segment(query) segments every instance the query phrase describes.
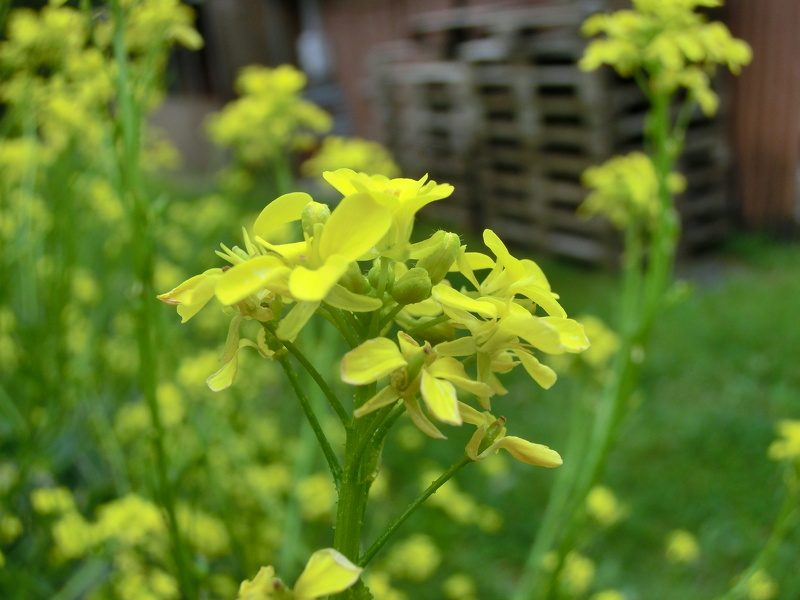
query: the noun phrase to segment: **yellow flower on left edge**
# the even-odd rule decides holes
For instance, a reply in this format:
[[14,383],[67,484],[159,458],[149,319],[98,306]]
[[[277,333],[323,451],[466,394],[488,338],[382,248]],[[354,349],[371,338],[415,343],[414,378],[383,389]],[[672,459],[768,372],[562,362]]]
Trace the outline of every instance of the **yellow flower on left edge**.
[[274,567],[262,567],[254,579],[242,582],[237,600],[312,600],[344,591],[355,583],[363,570],[355,565],[335,549],[324,549],[316,552],[310,558],[293,589],[287,588],[280,579],[276,578]]
[[[262,331],[255,341],[240,339],[239,326],[244,319],[268,323],[277,319],[285,304],[294,303],[293,307],[281,320],[277,329],[278,337],[292,341],[324,300],[333,306],[355,312],[376,310],[382,304],[375,298],[357,294],[338,284],[354,261],[374,258],[374,245],[387,233],[392,221],[390,212],[365,193],[355,193],[344,198],[331,214],[327,206],[315,202],[308,194],[296,192],[281,196],[265,207],[253,225],[254,240],[244,231],[245,248],[223,246],[217,254],[232,266],[211,269],[186,281],[158,298],[168,304],[176,305],[183,322],[190,319],[215,297],[234,314],[221,360],[223,366],[206,382],[215,391],[230,387],[236,375],[238,350],[246,346],[255,347],[263,357],[272,356]],[[288,244],[274,244],[269,241],[279,227],[303,219],[304,241]]]

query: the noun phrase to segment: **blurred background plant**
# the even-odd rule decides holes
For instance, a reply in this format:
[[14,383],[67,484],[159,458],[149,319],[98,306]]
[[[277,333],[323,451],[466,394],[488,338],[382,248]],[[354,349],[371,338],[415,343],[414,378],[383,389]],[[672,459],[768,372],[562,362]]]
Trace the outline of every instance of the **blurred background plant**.
[[[166,139],[146,123],[164,95],[164,71],[172,43],[198,47],[190,9],[176,1],[128,0],[107,8],[53,0],[40,11],[0,12],[7,31],[0,45],[0,277],[0,444],[0,589],[4,598],[228,598],[264,564],[278,563],[285,578],[293,582],[307,556],[329,538],[334,495],[294,410],[279,400],[285,393],[273,364],[244,355],[239,368],[251,385],[213,395],[202,382],[218,367],[219,333],[227,318],[210,310],[197,315],[195,327],[178,329],[173,316],[157,309],[142,322],[142,307],[159,291],[205,268],[205,249],[237,235],[236,226],[290,181],[299,150],[307,152],[326,129],[324,114],[299,101],[303,75],[284,68],[284,91],[295,95],[296,128],[285,128],[261,161],[247,162],[245,146],[270,139],[265,131],[241,131],[241,141],[220,138],[234,159],[220,180],[222,192],[185,190],[163,172],[180,158]],[[800,597],[793,569],[798,545],[796,431],[788,421],[765,461],[774,422],[797,412],[796,330],[784,317],[785,300],[800,295],[796,250],[747,236],[733,241],[726,259],[731,275],[664,309],[654,327],[632,412],[623,426],[602,486],[592,485],[582,505],[580,551],[564,554],[555,590],[564,597],[602,600],[712,597],[733,586],[728,598]],[[530,472],[499,454],[482,462],[472,475],[447,484],[409,522],[401,541],[366,574],[375,598],[507,598],[512,593],[554,475]],[[564,378],[557,398],[547,398],[520,378],[508,387],[526,402],[515,407],[526,430],[552,446],[562,445],[569,411],[589,411],[592,395],[609,380],[609,358],[620,345],[619,335],[598,321],[588,326],[594,346],[565,371],[586,373],[588,399],[564,403],[563,394],[578,387]],[[373,489],[376,532],[454,458],[402,420],[384,457],[385,468]],[[573,315],[585,310],[613,322],[617,307],[614,276],[563,264],[542,264]],[[355,149],[329,138],[301,173],[311,177],[341,160],[355,170],[389,169],[390,159],[375,147]],[[331,341],[319,342],[318,369],[333,372]],[[164,510],[164,486],[174,493],[174,529]],[[166,460],[163,481],[157,473],[158,437]],[[242,100],[255,93],[270,74],[262,71]],[[148,347],[149,367],[142,367],[141,347]]]

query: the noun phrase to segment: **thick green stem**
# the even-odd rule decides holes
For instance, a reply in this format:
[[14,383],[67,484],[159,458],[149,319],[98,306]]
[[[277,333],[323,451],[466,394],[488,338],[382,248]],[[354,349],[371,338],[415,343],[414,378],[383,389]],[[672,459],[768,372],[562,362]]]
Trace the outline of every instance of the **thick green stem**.
[[279,351],[275,356],[285,373],[307,419],[315,435],[324,455],[337,488],[339,488],[342,482],[342,468],[319,422],[308,398],[303,390],[299,379],[294,369],[288,356]]
[[473,461],[468,456],[464,455],[461,459],[449,467],[448,470],[428,486],[425,491],[411,503],[399,517],[382,533],[362,556],[359,561],[359,566],[366,566],[406,520],[433,494],[445,483],[449,480],[465,466]]

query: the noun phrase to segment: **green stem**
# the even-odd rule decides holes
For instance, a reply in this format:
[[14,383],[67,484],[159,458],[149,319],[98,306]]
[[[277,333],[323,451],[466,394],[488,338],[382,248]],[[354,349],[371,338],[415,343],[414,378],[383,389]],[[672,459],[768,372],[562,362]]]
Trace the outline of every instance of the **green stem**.
[[445,323],[451,319],[448,315],[442,315],[418,325],[407,330],[406,331],[409,335],[413,336],[429,328],[440,324]]
[[358,563],[360,567],[365,567],[374,557],[405,521],[434,493],[465,466],[473,460],[465,455],[456,462],[443,474],[428,486],[425,491],[410,504],[406,509],[375,541],[361,557]]
[[351,348],[356,348],[359,344],[358,337],[344,317],[341,310],[326,304],[322,304],[321,307],[323,310],[322,315],[330,322],[334,325]]
[[392,322],[394,317],[406,306],[402,304],[398,304],[385,316],[381,320],[378,329],[379,331],[383,331],[384,328]]
[[169,462],[165,444],[165,432],[156,395],[156,388],[158,359],[156,355],[154,301],[153,279],[154,265],[154,243],[148,204],[144,193],[139,161],[142,114],[130,86],[131,77],[124,34],[124,13],[118,0],[112,3],[114,23],[113,52],[117,67],[118,105],[121,139],[121,154],[119,158],[121,197],[129,197],[132,213],[132,229],[136,232],[135,261],[138,278],[137,337],[139,352],[139,381],[150,415],[154,434],[155,468],[161,502],[166,512],[181,594],[186,600],[194,600],[198,597],[195,579],[186,544],[181,535],[177,519],[175,493],[168,471]]
[[315,414],[308,398],[303,390],[297,374],[292,366],[288,356],[278,351],[275,356],[285,373],[307,419],[315,435],[324,455],[337,488],[339,488],[342,482],[342,468]]
[[[388,258],[382,256],[380,259],[380,270],[377,289],[377,299],[383,299],[386,289],[388,280],[389,260]],[[372,339],[378,335],[380,319],[380,310],[373,311],[367,337],[364,339]]]
[[317,370],[299,349],[292,343],[286,340],[278,340],[274,324],[270,323],[264,323],[264,327],[268,329],[275,337],[300,364],[308,373],[312,378],[325,396],[329,404],[341,421],[345,428],[349,427],[350,418],[347,412],[334,392]]
[[374,418],[369,423],[369,427],[361,437],[353,453],[353,460],[352,465],[359,465],[366,449],[372,441],[372,447],[378,446],[382,439],[375,437],[373,443],[373,438],[389,415],[392,410],[399,405],[396,404],[383,407]]

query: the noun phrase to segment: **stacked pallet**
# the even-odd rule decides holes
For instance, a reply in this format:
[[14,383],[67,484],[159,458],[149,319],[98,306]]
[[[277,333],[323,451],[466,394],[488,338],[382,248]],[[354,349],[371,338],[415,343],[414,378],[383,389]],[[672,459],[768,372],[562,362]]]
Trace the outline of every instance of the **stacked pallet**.
[[[578,30],[587,13],[586,5],[577,4],[568,6],[538,7],[503,12],[456,10],[439,13],[412,23],[414,38],[426,56],[436,55],[438,60],[385,61],[375,70],[376,94],[387,142],[409,174],[436,173],[435,178],[460,184],[465,191],[455,204],[437,203],[438,217],[493,229],[505,239],[530,248],[600,264],[617,264],[620,251],[619,235],[602,219],[585,220],[574,212],[588,192],[580,185],[580,176],[587,167],[600,164],[616,154],[641,149],[647,101],[633,82],[619,78],[608,68],[586,74],[576,67],[586,45]],[[684,229],[683,250],[689,252],[719,240],[727,230],[729,213],[726,190],[728,155],[719,118],[708,120],[697,113],[690,119],[681,167],[689,186],[678,202]]]

